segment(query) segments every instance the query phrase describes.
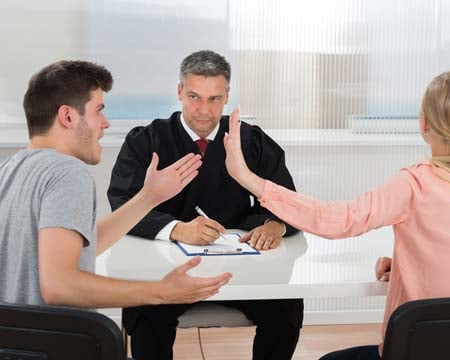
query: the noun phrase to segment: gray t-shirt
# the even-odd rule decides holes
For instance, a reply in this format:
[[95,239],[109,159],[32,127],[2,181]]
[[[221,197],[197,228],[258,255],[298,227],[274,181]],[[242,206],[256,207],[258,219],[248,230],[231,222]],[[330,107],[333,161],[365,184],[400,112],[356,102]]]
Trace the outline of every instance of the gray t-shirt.
[[0,301],[5,302],[44,305],[39,286],[38,267],[38,231],[43,228],[63,228],[76,231],[82,235],[85,240],[79,263],[79,268],[93,273],[95,269],[96,239],[96,201],[94,180],[85,163],[73,157],[65,155],[51,149],[39,149],[37,150],[22,150],[0,164]]

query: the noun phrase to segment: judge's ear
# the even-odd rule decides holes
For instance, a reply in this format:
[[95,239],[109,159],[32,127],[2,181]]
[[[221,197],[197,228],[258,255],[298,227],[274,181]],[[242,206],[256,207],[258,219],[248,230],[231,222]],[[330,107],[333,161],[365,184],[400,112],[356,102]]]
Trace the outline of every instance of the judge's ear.
[[178,83],[177,90],[178,99],[181,101],[182,101],[182,89],[183,87],[181,83]]
[[72,115],[72,110],[71,106],[63,105],[59,107],[57,114],[56,120],[62,127],[67,128],[72,128],[74,127],[74,123]]
[[177,90],[178,100],[182,101],[181,94],[182,96],[183,89],[183,85],[182,83],[178,83]]
[[225,97],[225,104],[227,104],[229,99],[230,88],[229,85],[227,85]]

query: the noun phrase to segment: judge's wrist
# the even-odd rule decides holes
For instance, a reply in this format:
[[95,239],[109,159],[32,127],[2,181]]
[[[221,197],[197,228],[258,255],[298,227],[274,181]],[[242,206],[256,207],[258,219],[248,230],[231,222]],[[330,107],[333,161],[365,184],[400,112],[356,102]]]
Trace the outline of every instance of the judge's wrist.
[[280,237],[283,237],[286,233],[286,226],[285,224],[274,219],[267,219],[266,221],[265,219],[264,225],[268,224],[269,223],[277,224],[280,230]]
[[179,221],[173,228],[170,235],[170,240],[179,241],[183,240],[184,236],[183,237],[184,232],[184,228],[186,224],[185,222]]

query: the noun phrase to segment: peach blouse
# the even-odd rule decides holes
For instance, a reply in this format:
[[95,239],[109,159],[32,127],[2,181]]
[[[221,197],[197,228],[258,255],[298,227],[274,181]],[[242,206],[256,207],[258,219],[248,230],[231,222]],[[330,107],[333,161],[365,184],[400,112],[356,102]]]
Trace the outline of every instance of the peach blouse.
[[436,167],[425,161],[404,169],[379,187],[350,201],[338,201],[327,203],[290,191],[267,180],[260,200],[261,205],[290,224],[302,230],[327,238],[334,239],[355,236],[383,226],[392,225],[395,239],[392,265],[383,325],[383,338],[390,315],[401,304],[411,300],[440,297],[450,297],[450,173],[444,169]]

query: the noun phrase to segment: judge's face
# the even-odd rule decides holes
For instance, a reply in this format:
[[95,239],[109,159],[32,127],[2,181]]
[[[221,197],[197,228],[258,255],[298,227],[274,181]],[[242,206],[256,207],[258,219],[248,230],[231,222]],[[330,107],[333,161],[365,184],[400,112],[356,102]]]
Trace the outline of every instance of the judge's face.
[[178,97],[182,104],[182,110],[184,119],[187,124],[196,134],[202,138],[207,137],[217,125],[222,115],[224,106],[228,101],[229,89],[224,75],[214,76],[207,76],[188,74],[184,79],[184,83],[178,85]]

